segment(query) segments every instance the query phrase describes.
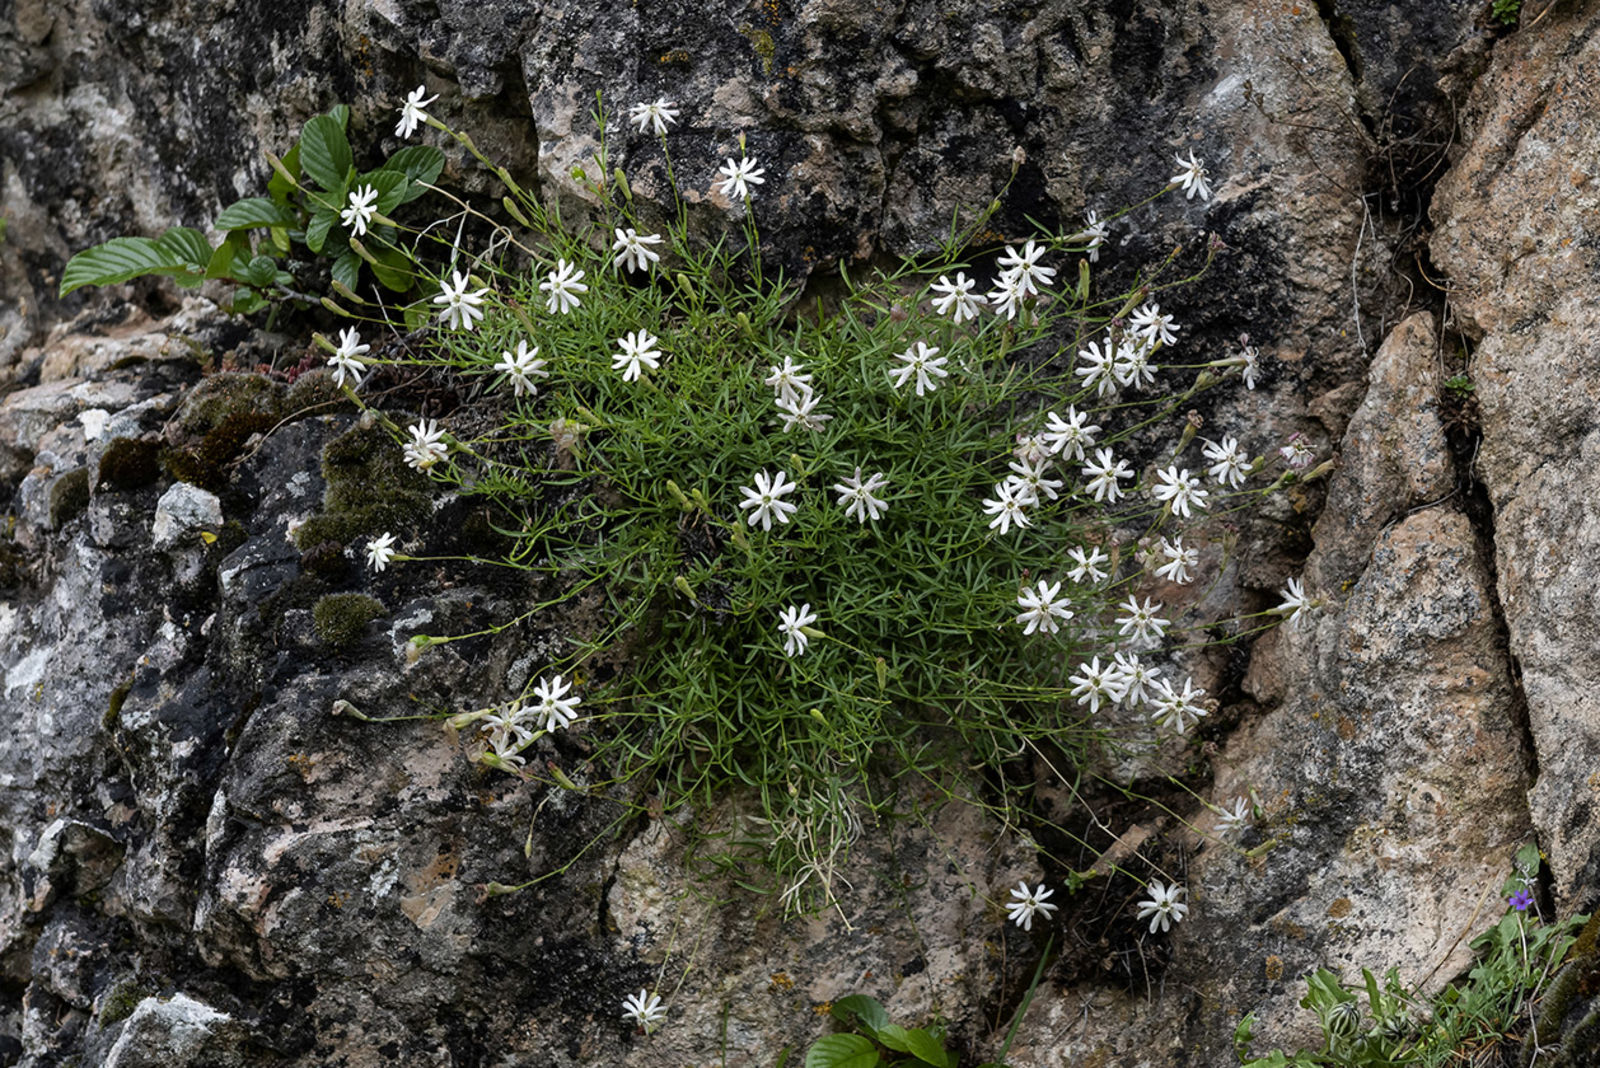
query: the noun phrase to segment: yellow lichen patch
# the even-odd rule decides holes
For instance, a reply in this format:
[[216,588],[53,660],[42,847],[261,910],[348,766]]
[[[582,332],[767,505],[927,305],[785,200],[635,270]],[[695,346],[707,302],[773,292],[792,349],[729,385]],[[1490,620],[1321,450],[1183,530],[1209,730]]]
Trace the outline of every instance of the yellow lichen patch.
[[769,992],[786,992],[793,989],[795,985],[793,980],[784,972],[780,972],[770,975]]
[[1284,970],[1284,963],[1281,957],[1276,955],[1270,955],[1265,959],[1264,974],[1269,981],[1276,981],[1282,978]]
[[1349,898],[1345,897],[1340,897],[1332,902],[1327,908],[1326,913],[1329,917],[1340,918],[1347,916],[1352,912],[1352,904]]

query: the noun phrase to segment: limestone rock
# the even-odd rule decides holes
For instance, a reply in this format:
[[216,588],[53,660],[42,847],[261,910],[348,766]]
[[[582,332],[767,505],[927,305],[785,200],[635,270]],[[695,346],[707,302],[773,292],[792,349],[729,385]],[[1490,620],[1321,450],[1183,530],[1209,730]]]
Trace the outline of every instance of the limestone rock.
[[186,483],[179,482],[172,485],[158,500],[151,528],[153,543],[157,549],[168,549],[185,537],[203,531],[215,532],[222,522],[222,507],[216,495]]

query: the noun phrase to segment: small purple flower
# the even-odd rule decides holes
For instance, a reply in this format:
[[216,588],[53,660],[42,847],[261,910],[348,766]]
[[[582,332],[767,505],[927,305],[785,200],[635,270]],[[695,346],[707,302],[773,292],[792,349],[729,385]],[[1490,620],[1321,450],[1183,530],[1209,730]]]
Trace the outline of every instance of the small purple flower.
[[1509,897],[1509,905],[1513,908],[1520,912],[1525,912],[1530,906],[1533,900],[1531,892],[1525,887]]

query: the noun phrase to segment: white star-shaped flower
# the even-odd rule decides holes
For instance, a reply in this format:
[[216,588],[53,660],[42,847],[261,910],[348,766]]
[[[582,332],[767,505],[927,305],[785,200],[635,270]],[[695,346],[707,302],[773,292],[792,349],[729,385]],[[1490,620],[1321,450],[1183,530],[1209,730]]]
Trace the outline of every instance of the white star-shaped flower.
[[375,213],[375,205],[379,195],[377,190],[369,184],[350,193],[347,207],[340,212],[341,222],[352,230],[356,236],[362,236],[366,234],[368,224]]
[[1094,209],[1086,212],[1086,221],[1084,229],[1072,236],[1071,241],[1085,240],[1089,243],[1084,250],[1088,252],[1090,263],[1097,262],[1100,249],[1109,236],[1107,224],[1101,221]]
[[1083,465],[1082,474],[1089,479],[1084,488],[1091,493],[1096,501],[1116,502],[1124,492],[1118,480],[1133,477],[1134,471],[1123,461],[1115,458],[1110,448],[1098,448],[1095,453],[1094,461]]
[[1165,538],[1161,539],[1158,554],[1163,561],[1155,570],[1156,575],[1182,585],[1191,581],[1192,573],[1198,566],[1198,550],[1184,547],[1181,536],[1170,541]]
[[1101,569],[1101,565],[1109,562],[1109,556],[1101,551],[1097,546],[1091,546],[1086,549],[1076,547],[1069,550],[1068,555],[1075,565],[1068,573],[1068,577],[1075,582],[1082,582],[1086,578],[1098,582],[1108,577],[1108,572]]
[[666,1010],[662,1005],[662,1000],[659,995],[650,993],[641,987],[637,994],[629,995],[623,1002],[623,1017],[637,1023],[647,1034],[666,1017]]
[[368,565],[376,572],[381,572],[385,570],[388,564],[396,555],[393,549],[396,539],[391,533],[385,533],[381,536],[370,540],[367,552]]
[[1149,362],[1153,349],[1148,342],[1135,341],[1130,343],[1126,341],[1117,347],[1113,373],[1119,384],[1132,388],[1154,384],[1159,367]]
[[581,281],[585,276],[585,271],[577,270],[563,258],[558,258],[557,268],[548,273],[546,280],[540,283],[539,289],[548,294],[546,308],[552,314],[566,314],[580,306],[579,294],[586,293],[589,288]]
[[996,483],[993,491],[996,497],[983,500],[982,505],[985,512],[994,516],[988,525],[990,529],[996,529],[1000,535],[1006,535],[1013,523],[1020,529],[1031,525],[1031,521],[1026,514],[1027,501],[1018,497],[1017,492],[1010,483]]
[[956,325],[976,318],[979,306],[984,302],[983,296],[974,292],[977,282],[966,278],[964,272],[958,272],[955,282],[951,282],[947,276],[942,275],[930,288],[942,295],[933,300],[934,310],[941,315],[953,315],[953,320]]
[[803,629],[816,622],[818,618],[812,611],[809,602],[798,607],[791,605],[781,610],[779,628],[785,644],[784,652],[786,657],[792,657],[803,654],[806,650],[810,637]]
[[1025,635],[1033,634],[1036,630],[1042,633],[1056,633],[1060,628],[1060,622],[1072,620],[1074,613],[1069,609],[1070,600],[1059,596],[1063,583],[1048,584],[1043,580],[1039,580],[1036,589],[1023,588],[1017,598],[1017,604],[1024,610],[1015,616],[1015,622],[1024,626]]
[[1252,808],[1247,798],[1240,796],[1235,798],[1231,806],[1215,807],[1214,811],[1218,814],[1217,832],[1220,836],[1241,833],[1252,825],[1250,820]]
[[1087,413],[1081,413],[1069,405],[1065,419],[1053,411],[1047,412],[1047,421],[1043,437],[1050,451],[1060,456],[1065,461],[1085,459],[1085,448],[1094,444],[1096,435],[1102,430],[1099,425],[1087,424]]
[[661,256],[649,246],[660,244],[663,239],[660,234],[639,235],[634,228],[615,228],[616,240],[611,248],[618,254],[614,257],[613,266],[618,269],[625,268],[631,271],[647,271],[653,263],[659,262]]
[[1048,478],[1044,471],[1044,464],[1048,462],[1048,458],[1042,458],[1033,463],[1017,460],[1011,461],[1008,466],[1015,473],[1007,477],[1006,482],[1018,492],[1019,497],[1025,496],[1029,504],[1036,504],[1045,499],[1054,500],[1059,498],[1059,490],[1064,484],[1062,480]]
[[413,439],[403,447],[403,455],[406,463],[419,471],[426,471],[448,455],[448,449],[443,440],[443,434],[434,420],[421,420],[408,429]]
[[812,375],[804,373],[804,365],[793,360],[791,356],[785,355],[782,365],[775,365],[770,368],[770,373],[764,380],[764,384],[774,389],[778,400],[793,399],[812,391]]
[[1083,388],[1095,388],[1098,396],[1109,396],[1115,392],[1117,383],[1115,373],[1117,350],[1116,343],[1107,339],[1103,350],[1098,342],[1090,342],[1087,347],[1079,351],[1078,356],[1084,365],[1072,371],[1074,375],[1084,379]]
[[757,473],[754,487],[739,487],[739,491],[747,498],[738,504],[740,509],[752,509],[751,514],[746,517],[747,524],[753,528],[759,521],[764,531],[771,531],[774,519],[780,524],[787,524],[799,505],[782,500],[783,496],[797,489],[797,483],[787,481],[787,474],[781,470],[771,479],[764,470]]
[[1153,344],[1159,341],[1163,345],[1170,346],[1176,342],[1175,332],[1181,328],[1175,321],[1174,315],[1161,313],[1159,303],[1147,302],[1130,315],[1129,325],[1133,334]]
[[1174,464],[1158,473],[1159,484],[1151,489],[1152,494],[1158,500],[1169,504],[1173,513],[1188,519],[1191,515],[1191,507],[1206,509],[1209,493],[1201,487],[1201,479],[1191,475],[1187,469],[1180,470]]
[[341,332],[339,345],[327,362],[334,370],[333,377],[336,385],[342,386],[347,375],[352,379],[352,387],[359,386],[366,367],[357,357],[369,351],[371,346],[360,343],[359,335],[355,328],[347,328]]
[[1157,676],[1161,673],[1161,669],[1144,664],[1136,654],[1119,652],[1114,655],[1114,663],[1119,675],[1119,680],[1124,689],[1122,702],[1126,708],[1133,709],[1146,700],[1146,687],[1153,689]]
[[764,169],[756,167],[756,160],[752,157],[745,157],[736,162],[730,158],[717,172],[725,177],[717,187],[725,197],[742,199],[750,196],[749,186],[764,184]]
[[428,116],[422,109],[438,99],[437,95],[425,98],[426,87],[422,84],[410,93],[404,105],[400,108],[401,116],[394,133],[402,139],[409,139],[420,122],[425,121]]
[[563,681],[562,675],[558,674],[551,680],[542,679],[535,685],[534,696],[539,700],[528,708],[529,714],[536,719],[543,718],[545,722],[545,731],[552,732],[567,727],[577,718],[576,708],[581,702],[581,698],[565,696],[571,691],[571,684]]
[[833,415],[820,413],[814,410],[820,401],[820,395],[807,388],[803,393],[796,396],[779,396],[775,402],[780,411],[783,424],[783,432],[787,433],[797,427],[816,432],[823,431],[825,423],[833,419]]
[[1320,602],[1306,596],[1301,581],[1291,577],[1287,583],[1287,588],[1280,593],[1285,598],[1281,604],[1271,610],[1275,614],[1285,615],[1289,624],[1295,629],[1299,629],[1305,620],[1319,606]]
[[887,512],[887,502],[875,495],[889,484],[887,477],[883,472],[875,473],[864,481],[862,467],[856,466],[854,476],[831,486],[839,495],[837,503],[846,508],[847,517],[856,519],[858,523],[865,524],[868,519],[875,521]]
[[509,351],[502,351],[502,360],[493,366],[494,371],[504,373],[514,389],[514,396],[520,397],[525,393],[536,394],[537,390],[533,377],[548,378],[550,373],[546,369],[548,361],[536,358],[540,349],[536,346],[529,347],[526,340],[519,340],[515,354]]
[[895,354],[894,358],[905,365],[891,369],[890,375],[897,391],[915,376],[915,392],[918,397],[937,389],[938,383],[934,380],[948,377],[948,372],[945,368],[949,358],[938,356],[939,348],[928,346],[925,342],[919,341],[904,352]]
[[1203,452],[1206,459],[1213,461],[1207,472],[1217,483],[1237,488],[1243,485],[1247,476],[1247,459],[1240,453],[1237,439],[1231,436],[1225,436],[1220,444],[1207,440],[1204,445]]
[[477,321],[485,317],[481,307],[489,288],[482,288],[473,293],[466,292],[471,278],[459,272],[452,272],[452,282],[441,282],[441,293],[433,299],[433,303],[444,306],[440,314],[447,328],[473,330]]
[[1079,674],[1068,677],[1072,685],[1071,696],[1076,697],[1079,705],[1088,704],[1090,713],[1097,713],[1102,701],[1115,706],[1122,698],[1125,688],[1121,674],[1114,662],[1109,662],[1103,669],[1099,664],[1097,655],[1089,665],[1079,665]]
[[985,298],[992,307],[996,316],[1003,315],[1009,320],[1015,319],[1028,292],[1024,280],[1010,272],[1003,272],[998,276],[995,287],[986,294]]
[[1046,287],[1052,283],[1056,273],[1055,269],[1044,267],[1040,262],[1046,250],[1029,239],[1021,252],[1009,245],[997,262],[1003,273],[1014,275],[1020,289],[1027,295],[1038,295],[1040,287]]
[[1116,621],[1119,626],[1119,634],[1124,637],[1132,637],[1135,641],[1142,642],[1161,639],[1171,621],[1158,615],[1162,607],[1146,596],[1142,607],[1131,594],[1123,606],[1119,606],[1127,611],[1127,615],[1118,617]]
[[1180,155],[1174,155],[1175,160],[1182,170],[1170,178],[1168,182],[1177,184],[1186,192],[1186,199],[1191,200],[1197,193],[1204,202],[1210,200],[1211,188],[1207,181],[1207,173],[1202,162],[1196,159],[1191,149],[1187,161]]
[[1203,689],[1196,690],[1193,686],[1193,679],[1185,679],[1182,691],[1178,690],[1167,680],[1160,680],[1153,686],[1151,718],[1180,735],[1184,734],[1190,725],[1198,724],[1199,720],[1209,714],[1209,710],[1198,702],[1206,693]]
[[665,136],[668,125],[677,122],[679,111],[673,103],[662,97],[652,102],[632,105],[629,109],[629,120],[641,134],[650,129],[659,136]]
[[1053,912],[1060,906],[1048,903],[1044,900],[1053,895],[1053,890],[1047,888],[1041,883],[1030,891],[1025,881],[1019,883],[1017,888],[1010,891],[1011,900],[1006,906],[1009,919],[1024,930],[1031,931],[1031,925],[1036,915],[1046,921],[1051,920]]
[[642,376],[644,369],[659,370],[662,353],[654,348],[659,340],[642,329],[618,339],[617,343],[621,351],[611,356],[614,370],[621,371],[624,382],[638,381]]
[[1155,933],[1158,927],[1164,933],[1170,930],[1171,923],[1182,922],[1189,910],[1189,906],[1180,901],[1186,890],[1175,884],[1169,887],[1159,880],[1150,883],[1147,888],[1151,898],[1138,903],[1140,911],[1136,917],[1140,920],[1150,917],[1150,933]]

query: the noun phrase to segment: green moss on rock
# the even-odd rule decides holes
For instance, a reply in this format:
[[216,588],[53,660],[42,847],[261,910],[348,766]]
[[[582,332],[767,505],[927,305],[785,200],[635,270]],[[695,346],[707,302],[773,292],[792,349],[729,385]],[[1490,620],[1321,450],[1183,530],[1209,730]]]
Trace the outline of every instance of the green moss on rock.
[[114,490],[130,490],[155,482],[160,474],[161,445],[158,441],[118,437],[108,445],[100,460],[96,480],[96,485]]
[[134,980],[124,980],[116,984],[106,997],[100,1012],[99,1025],[101,1029],[117,1024],[131,1016],[140,1002],[153,993]]
[[314,631],[323,642],[333,649],[345,649],[359,640],[368,623],[387,614],[387,609],[380,601],[364,594],[344,593],[324,596],[315,603],[312,611]]
[[295,533],[296,546],[304,551],[330,541],[347,546],[358,538],[415,526],[416,516],[431,512],[430,480],[404,463],[401,449],[381,426],[359,424],[327,443],[323,450],[321,468],[325,483],[323,511],[302,524]]

